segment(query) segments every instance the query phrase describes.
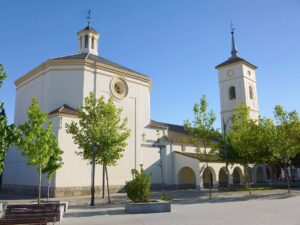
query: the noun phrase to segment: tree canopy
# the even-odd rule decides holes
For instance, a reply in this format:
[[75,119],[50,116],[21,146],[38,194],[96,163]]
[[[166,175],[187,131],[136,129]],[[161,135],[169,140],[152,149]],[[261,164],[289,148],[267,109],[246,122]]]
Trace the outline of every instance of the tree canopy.
[[39,173],[39,191],[38,202],[40,202],[41,190],[41,175],[42,171],[47,165],[51,157],[57,157],[56,153],[61,151],[58,146],[56,138],[52,130],[53,122],[47,122],[47,113],[42,112],[39,107],[37,99],[33,96],[31,106],[27,109],[28,118],[27,122],[19,126],[21,137],[18,146],[22,151],[22,154],[27,157],[27,164],[36,167]]
[[[9,125],[7,117],[5,112],[4,105],[1,101],[0,103],[0,174],[3,172],[4,168],[4,159],[7,154],[8,149],[15,143],[16,143],[18,136],[18,131],[14,125],[13,124]],[[0,63],[0,87],[2,86],[3,82],[7,76],[5,72],[3,71],[3,67]]]
[[[214,149],[217,145],[218,147],[217,140],[220,136],[219,131],[213,127],[216,117],[215,113],[212,111],[208,111],[208,103],[206,97],[203,95],[200,100],[200,104],[196,103],[193,110],[194,114],[194,119],[191,123],[189,120],[184,121],[184,128],[188,134],[188,142],[196,147],[196,153],[199,153],[199,159],[201,154],[200,147],[204,147],[204,151],[206,166],[208,169],[208,160],[207,147]],[[210,182],[210,199],[212,196],[212,185]]]
[[[96,159],[96,163],[104,165],[108,183],[107,165],[115,165],[119,159],[123,156],[122,153],[127,145],[126,139],[130,136],[130,129],[126,128],[127,122],[127,118],[123,119],[121,118],[122,109],[115,106],[113,98],[109,98],[107,102],[102,95],[98,100],[92,92],[85,99],[84,105],[78,108],[78,122],[73,121],[69,124],[66,124],[67,132],[72,134],[75,144],[77,144],[79,148],[78,155],[82,156],[82,158],[92,163],[94,156]],[[92,147],[95,143],[98,147],[97,152],[93,152]]]
[[92,92],[88,97],[85,98],[85,104],[77,110],[78,114],[79,122],[72,121],[70,124],[66,124],[67,132],[72,134],[74,141],[79,147],[77,154],[81,155],[85,159],[91,161],[93,156],[92,145],[96,143],[98,147],[98,150],[96,156],[97,163],[102,164],[103,162],[107,165],[113,165],[122,157],[122,153],[127,144],[126,139],[130,136],[130,131],[126,126],[128,118],[122,119],[121,116],[122,109],[115,106],[112,97],[106,102],[103,96],[97,99]]

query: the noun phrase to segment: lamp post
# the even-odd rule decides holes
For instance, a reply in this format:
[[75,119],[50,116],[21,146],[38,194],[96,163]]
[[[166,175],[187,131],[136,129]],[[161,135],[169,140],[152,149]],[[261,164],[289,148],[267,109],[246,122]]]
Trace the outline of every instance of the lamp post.
[[98,145],[95,143],[93,143],[92,148],[93,157],[92,162],[92,178],[91,195],[91,201],[90,205],[93,206],[95,205],[95,168],[96,154],[98,150]]
[[230,118],[229,116],[225,122],[224,117],[223,120],[223,130],[224,144],[225,156],[226,168],[226,172],[227,176],[229,175],[228,166],[228,155],[227,146],[226,135],[226,131],[228,123],[232,118],[232,116],[230,116]]

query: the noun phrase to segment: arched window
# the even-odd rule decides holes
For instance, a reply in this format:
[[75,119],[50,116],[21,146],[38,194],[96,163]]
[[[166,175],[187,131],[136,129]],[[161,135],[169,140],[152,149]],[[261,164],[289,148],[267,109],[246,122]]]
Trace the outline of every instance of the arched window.
[[250,99],[254,99],[254,95],[252,86],[249,86],[249,93]]
[[94,37],[92,37],[92,39],[91,48],[94,49]]
[[236,99],[236,93],[234,85],[233,87],[232,85],[229,89],[229,99],[231,100]]
[[88,35],[85,35],[85,48],[88,48],[88,37],[89,39]]

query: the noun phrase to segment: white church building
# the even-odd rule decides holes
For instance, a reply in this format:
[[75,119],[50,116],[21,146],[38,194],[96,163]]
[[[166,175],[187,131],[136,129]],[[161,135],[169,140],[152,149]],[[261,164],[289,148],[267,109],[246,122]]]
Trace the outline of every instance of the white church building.
[[[14,123],[18,125],[24,123],[27,119],[27,110],[31,103],[32,95],[37,98],[42,111],[49,113],[48,119],[54,122],[53,131],[57,137],[59,145],[63,152],[63,166],[55,173],[51,186],[54,197],[90,194],[91,176],[91,165],[75,153],[78,149],[71,136],[66,131],[66,123],[73,121],[78,121],[76,109],[84,103],[84,99],[91,91],[98,97],[103,96],[107,98],[112,96],[116,105],[123,108],[123,116],[128,118],[128,126],[131,130],[131,134],[127,141],[128,145],[125,149],[122,157],[115,166],[108,168],[111,188],[115,191],[119,190],[132,178],[131,170],[142,164],[147,173],[151,173],[153,187],[161,187],[164,183],[168,189],[183,188],[207,188],[211,180],[215,188],[243,184],[244,168],[240,165],[229,166],[229,177],[226,173],[225,164],[217,155],[208,154],[208,169],[205,164],[203,154],[196,154],[195,147],[187,144],[185,140],[187,135],[182,126],[164,123],[151,120],[150,114],[152,81],[150,77],[106,59],[102,57],[98,50],[99,34],[92,27],[88,26],[77,33],[78,41],[78,54],[49,59],[15,81],[16,89],[16,99]],[[251,117],[257,119],[259,114],[258,101],[256,87],[256,66],[239,57],[235,48],[234,37],[232,32],[232,50],[230,58],[216,67],[219,75],[221,110],[222,121],[228,121],[233,112],[234,107],[242,102],[247,104],[251,109]],[[2,184],[2,190],[31,194],[35,192],[38,179],[36,168],[27,165],[27,159],[15,148],[11,148],[5,160],[5,167]],[[266,182],[270,179],[265,165],[258,165],[251,169],[253,182]],[[97,191],[100,191],[102,182],[102,166],[96,166],[96,183]],[[44,177],[42,186],[46,190],[47,182]],[[156,142],[160,137],[164,137],[164,141]]]

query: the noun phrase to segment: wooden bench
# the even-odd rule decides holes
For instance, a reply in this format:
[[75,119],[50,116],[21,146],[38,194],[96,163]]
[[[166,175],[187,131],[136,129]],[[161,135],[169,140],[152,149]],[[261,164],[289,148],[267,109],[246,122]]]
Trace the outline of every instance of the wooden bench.
[[[2,221],[5,222],[6,225],[8,220],[12,224],[39,224],[39,222],[44,225],[44,222],[52,222],[54,223],[60,221],[60,204],[58,203],[47,203],[45,204],[39,204],[41,205],[33,204],[25,204],[7,205],[4,216]],[[36,222],[37,223],[32,223],[32,222]]]
[[0,225],[13,225],[22,224],[39,225],[47,225],[47,220],[43,219],[34,219],[28,218],[24,218],[22,219],[0,219]]

